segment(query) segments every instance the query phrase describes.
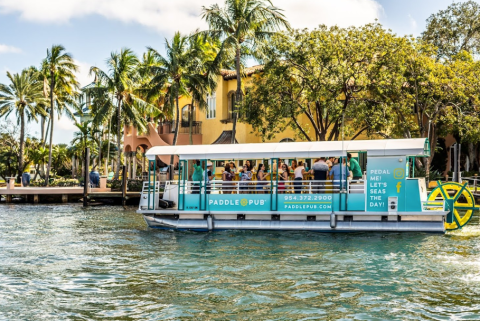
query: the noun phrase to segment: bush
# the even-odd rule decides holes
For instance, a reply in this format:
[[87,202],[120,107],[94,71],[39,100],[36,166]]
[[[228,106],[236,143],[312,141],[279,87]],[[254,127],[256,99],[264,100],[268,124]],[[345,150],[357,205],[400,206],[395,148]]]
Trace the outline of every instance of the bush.
[[43,179],[39,179],[34,181],[33,180],[30,182],[30,186],[35,187],[41,187],[45,186],[45,180]]
[[121,191],[122,183],[122,181],[118,179],[114,179],[107,182],[107,188],[110,185],[111,190],[114,191]]
[[[429,173],[429,181],[434,181],[443,179],[442,172],[441,174],[438,170],[432,169]],[[426,173],[425,169],[416,169],[415,172],[415,177],[426,177]]]
[[74,187],[79,186],[79,181],[76,179],[59,179],[53,181],[55,182],[51,183],[51,186],[64,187]]
[[132,191],[141,192],[143,187],[143,180],[136,180],[131,179],[133,180],[128,180],[127,185],[128,191]]

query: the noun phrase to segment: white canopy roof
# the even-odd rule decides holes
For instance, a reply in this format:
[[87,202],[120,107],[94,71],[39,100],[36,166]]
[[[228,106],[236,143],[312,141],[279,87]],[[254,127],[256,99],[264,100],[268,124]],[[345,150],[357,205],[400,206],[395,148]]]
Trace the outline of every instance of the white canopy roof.
[[146,153],[147,158],[152,160],[158,155],[178,155],[180,159],[188,160],[195,159],[227,160],[236,159],[255,159],[284,158],[290,159],[295,158],[313,158],[331,156],[346,156],[347,152],[366,152],[370,156],[426,156],[426,138],[419,138],[417,139],[366,140],[342,141],[327,141],[280,143],[233,144],[205,145],[156,146],[149,149]]

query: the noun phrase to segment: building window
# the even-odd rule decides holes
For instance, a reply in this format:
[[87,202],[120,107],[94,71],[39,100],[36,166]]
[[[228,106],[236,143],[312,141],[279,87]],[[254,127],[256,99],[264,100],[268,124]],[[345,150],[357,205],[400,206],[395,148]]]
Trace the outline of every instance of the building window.
[[[190,105],[187,105],[183,107],[181,111],[181,118],[182,126],[187,126],[184,124],[188,124],[190,119],[189,120]],[[195,109],[195,105],[192,112],[192,122],[195,122],[196,120]]]
[[285,138],[281,140],[280,143],[295,142],[295,140],[290,138]]
[[211,95],[207,95],[207,119],[212,119],[216,118],[216,94],[214,91]]

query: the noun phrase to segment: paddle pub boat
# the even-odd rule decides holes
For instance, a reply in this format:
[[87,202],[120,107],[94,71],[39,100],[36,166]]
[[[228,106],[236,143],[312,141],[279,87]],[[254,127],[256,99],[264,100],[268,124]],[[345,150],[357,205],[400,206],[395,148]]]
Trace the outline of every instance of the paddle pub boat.
[[[447,230],[460,228],[468,222],[477,208],[473,197],[467,185],[451,182],[440,184],[428,194],[425,178],[414,178],[415,158],[431,156],[428,139],[407,139],[315,142],[209,145],[167,146],[152,147],[146,154],[148,161],[148,181],[144,182],[138,213],[142,214],[149,227],[165,229],[203,231],[226,230],[298,230],[322,232],[428,232],[443,233]],[[299,190],[296,194],[292,180],[279,186],[279,164],[302,160],[311,168],[314,159],[321,157],[337,157],[341,163],[347,156],[350,152],[363,166],[363,178],[356,180],[346,179],[317,181],[306,175]],[[224,162],[234,161],[240,168],[245,160],[264,163],[269,173],[268,180],[261,182],[256,181],[242,182],[237,179],[227,183],[221,180]],[[175,179],[160,182],[157,177],[157,158],[168,155],[178,156],[178,174]],[[199,161],[203,169],[211,162],[216,177],[208,183],[207,174],[202,181],[191,181],[193,161]],[[262,184],[261,193],[257,193],[257,184]],[[170,206],[165,209],[166,199]]]

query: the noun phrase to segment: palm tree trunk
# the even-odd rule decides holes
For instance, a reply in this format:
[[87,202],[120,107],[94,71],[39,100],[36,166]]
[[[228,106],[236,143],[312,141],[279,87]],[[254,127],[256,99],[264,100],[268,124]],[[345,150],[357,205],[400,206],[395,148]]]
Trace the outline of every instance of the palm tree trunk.
[[192,145],[193,145],[193,116],[194,104],[194,100],[192,97],[192,102],[189,108],[189,144]]
[[232,133],[231,144],[235,144],[236,129],[237,119],[237,107],[240,103],[242,99],[241,81],[240,68],[240,55],[241,55],[240,51],[240,47],[238,45],[236,52],[236,59],[235,59],[237,78],[237,84],[236,97],[235,106],[232,106],[233,110],[233,124]]
[[40,140],[43,145],[43,142],[45,138],[45,120],[46,122],[45,116],[41,116],[41,138]]
[[99,133],[99,145],[98,162],[98,171],[101,172],[102,164],[101,160],[102,156],[102,145],[103,131],[103,127],[102,129]]
[[115,179],[119,179],[120,166],[121,156],[122,152],[120,148],[121,146],[121,135],[120,137],[121,131],[120,127],[121,125],[121,100],[119,100],[117,110],[117,159],[117,163],[116,168]]
[[18,173],[19,177],[21,177],[23,172],[24,163],[24,159],[25,137],[25,116],[24,111],[22,108],[20,115],[20,139],[19,137],[20,143],[19,150],[18,169]]
[[42,137],[42,148],[44,148],[46,144],[46,138],[49,132],[50,126],[50,118],[47,123],[46,131],[44,137]]
[[[178,83],[177,85],[176,100],[176,116],[175,123],[176,123],[175,127],[175,131],[172,145],[174,146],[177,144],[179,128],[180,117],[179,108],[178,88]],[[171,155],[171,159],[170,161],[171,165],[174,165],[174,155]]]
[[34,176],[33,180],[34,182],[37,178],[39,174],[40,170],[40,164],[36,164],[35,172],[35,176]]
[[109,161],[110,153],[110,119],[108,122],[107,139],[107,157],[105,169],[106,171],[105,175],[108,175],[108,166],[110,159]]
[[49,177],[51,168],[52,160],[52,151],[53,139],[54,117],[54,107],[53,92],[55,83],[54,78],[54,74],[55,73],[51,72],[51,76],[50,97],[51,106],[50,111],[50,133],[49,152],[49,156],[47,169],[45,182],[47,187],[49,184]]

